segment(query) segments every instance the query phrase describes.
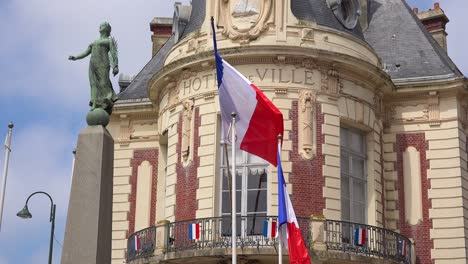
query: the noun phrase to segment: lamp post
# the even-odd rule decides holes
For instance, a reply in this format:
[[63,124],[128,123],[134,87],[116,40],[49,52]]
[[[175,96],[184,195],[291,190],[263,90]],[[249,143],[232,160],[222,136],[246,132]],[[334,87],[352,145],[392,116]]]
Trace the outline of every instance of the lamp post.
[[43,194],[47,196],[50,199],[51,203],[51,210],[50,215],[51,229],[50,240],[49,255],[49,259],[48,264],[52,264],[52,260],[53,242],[55,223],[55,215],[56,205],[54,204],[52,199],[50,195],[45,192],[39,191],[31,194],[27,199],[25,205],[23,209],[17,213],[17,216],[21,218],[26,219],[32,218],[32,214],[30,212],[28,208],[28,202],[30,198],[36,194]]

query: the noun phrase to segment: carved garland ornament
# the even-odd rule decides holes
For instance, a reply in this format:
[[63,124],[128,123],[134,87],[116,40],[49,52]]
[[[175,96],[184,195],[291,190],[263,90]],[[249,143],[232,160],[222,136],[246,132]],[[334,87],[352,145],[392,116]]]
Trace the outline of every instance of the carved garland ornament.
[[268,28],[268,23],[272,12],[273,0],[220,0],[219,17],[219,26],[224,27],[222,34],[231,39],[239,39],[243,42],[247,42],[258,37],[260,34]]

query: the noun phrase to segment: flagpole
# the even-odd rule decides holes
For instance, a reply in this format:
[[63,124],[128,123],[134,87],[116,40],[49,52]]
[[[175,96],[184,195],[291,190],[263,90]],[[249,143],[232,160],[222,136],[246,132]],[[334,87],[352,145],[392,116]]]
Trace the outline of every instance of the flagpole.
[[[283,246],[282,245],[282,239],[281,237],[282,233],[280,229],[278,228],[278,263],[281,264],[283,263],[283,257],[282,250]],[[278,136],[278,149],[279,153],[281,152],[281,148],[282,136],[280,133]],[[278,186],[280,184],[279,180],[278,182]],[[279,160],[278,163],[280,162]]]
[[237,246],[236,213],[236,162],[235,158],[236,140],[236,128],[235,130],[236,113],[231,113],[232,121],[231,126],[232,124],[231,131],[231,147],[232,145],[231,152],[232,156],[231,161],[231,167],[232,171],[231,176],[232,199],[231,203],[232,225],[232,264],[237,264]]
[[0,232],[1,230],[3,215],[4,202],[6,187],[7,175],[8,171],[9,155],[10,157],[11,148],[10,150],[11,144],[11,140],[12,130],[14,126],[14,125],[11,121],[8,126],[8,131],[7,136],[5,142],[5,158],[3,174],[2,189],[2,193],[0,197]]

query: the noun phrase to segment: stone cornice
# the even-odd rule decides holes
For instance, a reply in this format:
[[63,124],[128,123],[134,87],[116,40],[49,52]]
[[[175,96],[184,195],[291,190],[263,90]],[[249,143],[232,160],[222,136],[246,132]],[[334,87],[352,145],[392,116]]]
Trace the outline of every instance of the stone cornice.
[[[384,93],[388,93],[394,89],[393,85],[388,74],[378,67],[360,59],[347,55],[339,53],[311,48],[293,47],[264,46],[260,47],[247,47],[226,49],[221,51],[222,57],[234,65],[261,64],[275,64],[279,65],[283,64],[296,65],[299,67],[327,70],[332,69],[339,71],[342,78],[361,83],[370,88],[376,88]],[[199,72],[214,68],[213,51],[201,53],[175,61],[167,65],[150,79],[148,87],[148,92],[149,96],[153,102],[158,102],[161,93],[164,94],[165,87],[172,82],[176,82],[184,71],[188,71]],[[309,63],[306,65],[301,65],[305,63]]]

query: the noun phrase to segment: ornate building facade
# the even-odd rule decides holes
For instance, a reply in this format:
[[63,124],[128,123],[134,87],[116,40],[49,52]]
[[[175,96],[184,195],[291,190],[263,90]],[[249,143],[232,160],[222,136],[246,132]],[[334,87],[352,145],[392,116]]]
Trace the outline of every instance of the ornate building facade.
[[[155,18],[150,25],[153,35],[153,57],[137,76],[121,83],[121,92],[108,128],[115,140],[112,263],[230,263],[230,210],[229,159],[223,154],[231,148],[224,144],[221,131],[210,18],[214,17],[220,54],[265,93],[283,113],[285,130],[282,152],[284,173],[302,232],[314,263],[467,263],[468,235],[466,231],[468,219],[466,182],[468,178],[467,163],[468,82],[446,53],[445,24],[449,21],[437,4],[432,12],[436,14],[414,11],[402,0],[192,0],[190,5],[175,4],[173,19]],[[238,150],[236,162],[239,263],[277,263],[276,240],[263,233],[264,225],[275,221],[277,213],[277,169],[256,157]],[[355,232],[365,231],[365,240],[357,242]]]

